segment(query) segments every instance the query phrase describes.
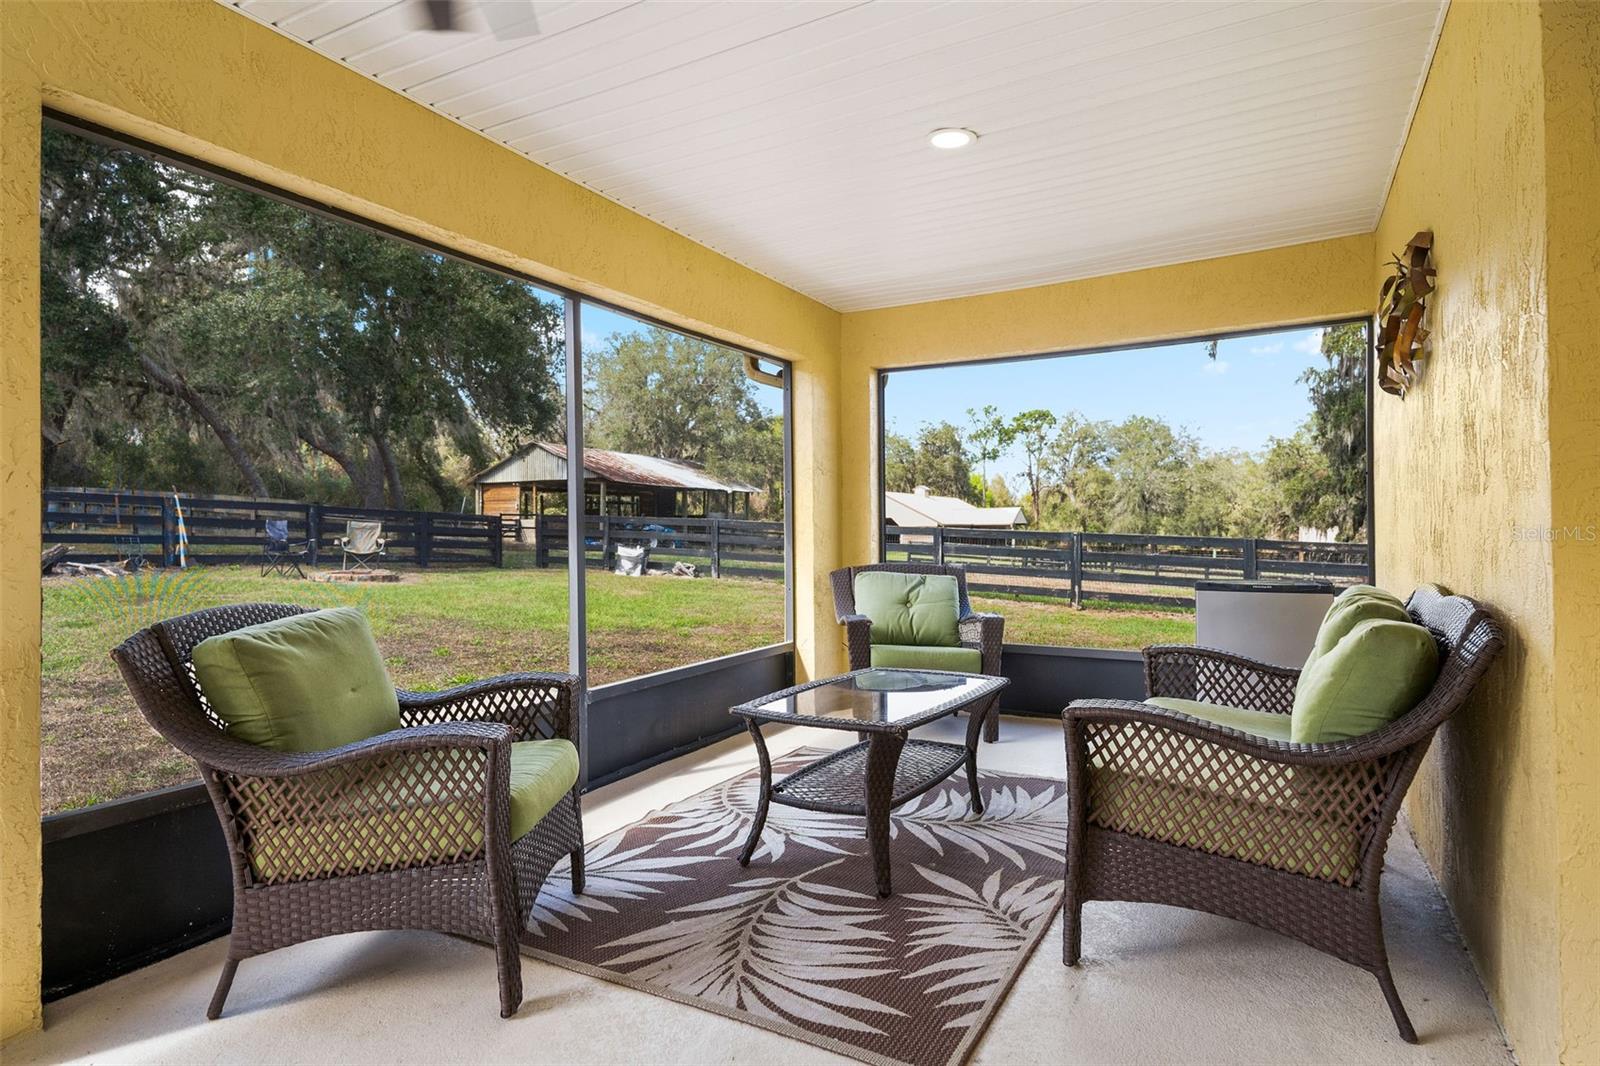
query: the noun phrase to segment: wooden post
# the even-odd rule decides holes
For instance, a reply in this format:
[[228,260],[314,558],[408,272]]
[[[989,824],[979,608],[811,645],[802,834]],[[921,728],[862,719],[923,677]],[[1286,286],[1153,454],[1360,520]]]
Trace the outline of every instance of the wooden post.
[[313,567],[318,566],[320,548],[322,509],[321,504],[310,504],[307,509],[306,523],[308,548],[308,564]]
[[175,517],[171,500],[163,495],[160,499],[161,532],[162,542],[162,567],[170,567],[175,565],[176,550],[175,539]]
[[1083,531],[1070,534],[1070,564],[1071,600],[1074,607],[1082,608],[1083,588]]
[[608,516],[603,513],[604,503],[604,482],[601,481],[601,504],[602,512],[599,517],[601,546],[601,569],[610,569],[611,565],[610,561],[612,552],[611,529]]
[[708,527],[709,537],[709,548],[712,578],[720,578],[720,522],[715,518],[710,518]]
[[428,568],[431,554],[432,527],[431,518],[425,514],[419,514],[414,526],[416,564],[421,568]]
[[1251,538],[1244,541],[1243,546],[1243,579],[1252,581],[1258,579],[1258,545],[1256,539]]
[[934,528],[932,536],[933,560],[936,565],[944,565],[945,557],[944,530],[942,526]]
[[498,568],[503,567],[503,541],[504,537],[503,522],[503,517],[497,514],[492,517],[489,529],[490,542],[493,565]]
[[549,566],[548,528],[550,524],[544,514],[540,513],[535,516],[534,522],[535,546],[535,566],[542,569]]

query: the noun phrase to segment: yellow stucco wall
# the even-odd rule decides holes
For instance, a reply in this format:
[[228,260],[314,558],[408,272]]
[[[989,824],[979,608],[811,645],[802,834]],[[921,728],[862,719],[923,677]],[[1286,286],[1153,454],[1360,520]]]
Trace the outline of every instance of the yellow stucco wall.
[[1465,711],[1443,731],[1411,794],[1410,812],[1419,842],[1449,897],[1511,1042],[1524,1062],[1594,1061],[1597,972],[1596,887],[1599,882],[1595,647],[1600,646],[1600,547],[1580,533],[1599,522],[1600,476],[1600,375],[1592,353],[1600,325],[1597,309],[1596,109],[1600,6],[1460,3],[1452,6],[1376,237],[1374,286],[1385,260],[1418,229],[1433,228],[1440,283],[1433,305],[1434,354],[1420,388],[1403,401],[1380,396],[1375,416],[1378,581],[1396,590],[1431,580],[1487,600],[1509,624],[1509,650]]
[[1600,1062],[1600,671],[1594,660],[1600,645],[1600,358],[1595,358],[1600,329],[1600,61],[1600,5],[1572,0],[1543,7],[1546,209],[1549,221],[1547,249],[1547,318],[1552,528],[1561,532],[1552,545],[1556,758],[1558,956],[1561,975],[1561,1058],[1570,1063]]
[[831,612],[819,617],[806,590],[820,587],[814,573],[837,565],[835,479],[804,476],[838,469],[833,431],[839,314],[574,184],[208,0],[79,3],[6,0],[0,7],[0,331],[0,613],[6,620],[0,645],[0,1038],[38,1023],[39,847],[38,754],[39,585],[37,581],[39,445],[37,242],[38,141],[41,107],[50,106],[472,254],[666,320],[794,360],[797,560],[797,638],[803,672],[816,667],[818,625],[832,638]]
[[844,315],[841,365],[841,463],[852,474],[840,488],[843,548],[849,563],[864,562],[877,557],[878,480],[874,370],[1038,353],[1087,350],[1227,332],[1255,330],[1369,314],[1373,300],[1370,288],[1371,236],[1362,235],[1019,290]]

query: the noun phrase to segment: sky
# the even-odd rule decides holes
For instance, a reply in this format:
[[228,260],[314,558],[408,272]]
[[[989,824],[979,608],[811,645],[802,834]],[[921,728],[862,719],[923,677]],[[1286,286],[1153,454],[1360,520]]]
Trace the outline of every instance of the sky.
[[[887,431],[913,437],[922,423],[948,421],[964,429],[970,422],[966,412],[992,403],[1006,417],[1027,409],[1046,408],[1058,414],[1074,410],[1092,420],[1120,421],[1132,415],[1152,415],[1191,432],[1209,449],[1260,451],[1272,437],[1289,437],[1311,412],[1306,385],[1297,381],[1306,368],[1325,365],[1320,353],[1321,330],[1301,328],[1219,341],[1217,360],[1207,358],[1205,343],[1172,344],[1132,350],[892,372],[884,395]],[[1000,473],[1015,488],[1024,465],[1019,454],[990,463],[990,474]]]
[[[1299,328],[1221,340],[1215,361],[1207,357],[1205,343],[1168,344],[1132,350],[892,372],[886,393],[885,414],[888,431],[912,437],[923,422],[949,421],[964,429],[970,422],[966,410],[993,403],[1005,416],[1040,406],[1058,413],[1074,410],[1091,419],[1117,421],[1139,414],[1158,417],[1197,436],[1207,449],[1261,451],[1273,437],[1291,436],[1311,413],[1307,387],[1298,379],[1307,368],[1325,365],[1320,353],[1321,329]],[[612,334],[642,331],[650,327],[638,319],[586,302],[582,309],[582,338],[585,349],[598,347]],[[1019,454],[992,463],[990,468],[1016,487],[1024,465]],[[780,390],[758,384],[753,391],[759,404],[769,415],[782,413]]]

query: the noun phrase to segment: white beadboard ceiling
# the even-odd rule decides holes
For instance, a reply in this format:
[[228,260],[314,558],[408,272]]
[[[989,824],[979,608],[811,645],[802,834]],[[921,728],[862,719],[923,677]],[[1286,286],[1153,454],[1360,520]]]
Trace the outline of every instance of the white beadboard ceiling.
[[[1375,226],[1447,1],[1175,2],[690,2],[598,0],[536,4],[537,35],[496,39],[474,0],[458,0],[462,31],[428,31],[416,0],[232,0],[238,10],[643,215],[843,311],[1016,288],[1369,231]],[[979,143],[953,152],[929,147],[927,133],[939,126],[971,127]]]

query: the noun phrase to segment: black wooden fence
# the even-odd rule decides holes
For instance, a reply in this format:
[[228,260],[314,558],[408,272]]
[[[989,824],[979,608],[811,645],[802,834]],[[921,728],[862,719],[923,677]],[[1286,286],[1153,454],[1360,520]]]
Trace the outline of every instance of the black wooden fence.
[[176,566],[179,554],[178,509],[181,505],[188,560],[203,563],[247,562],[259,557],[265,543],[265,521],[287,520],[289,541],[309,544],[309,563],[339,566],[340,554],[334,539],[345,534],[347,521],[381,521],[386,542],[384,564],[502,566],[501,516],[349,507],[277,500],[194,496],[93,489],[46,490],[43,495],[43,543],[71,545],[70,560],[91,561],[139,559],[151,565]]
[[1371,580],[1371,558],[1368,545],[1236,538],[896,526],[888,523],[883,533],[887,560],[961,564],[968,570],[970,591],[1061,599],[1080,604],[1087,600],[1192,607],[1194,583],[1200,580],[1322,579],[1341,586]]
[[[690,563],[713,577],[736,576],[783,580],[785,576],[785,536],[783,523],[722,518],[586,516],[584,529],[586,566],[610,569],[615,564],[615,548],[622,546],[648,546],[652,567],[665,567],[680,561]],[[543,515],[537,521],[535,535],[536,566],[567,565],[567,521],[565,515]]]

